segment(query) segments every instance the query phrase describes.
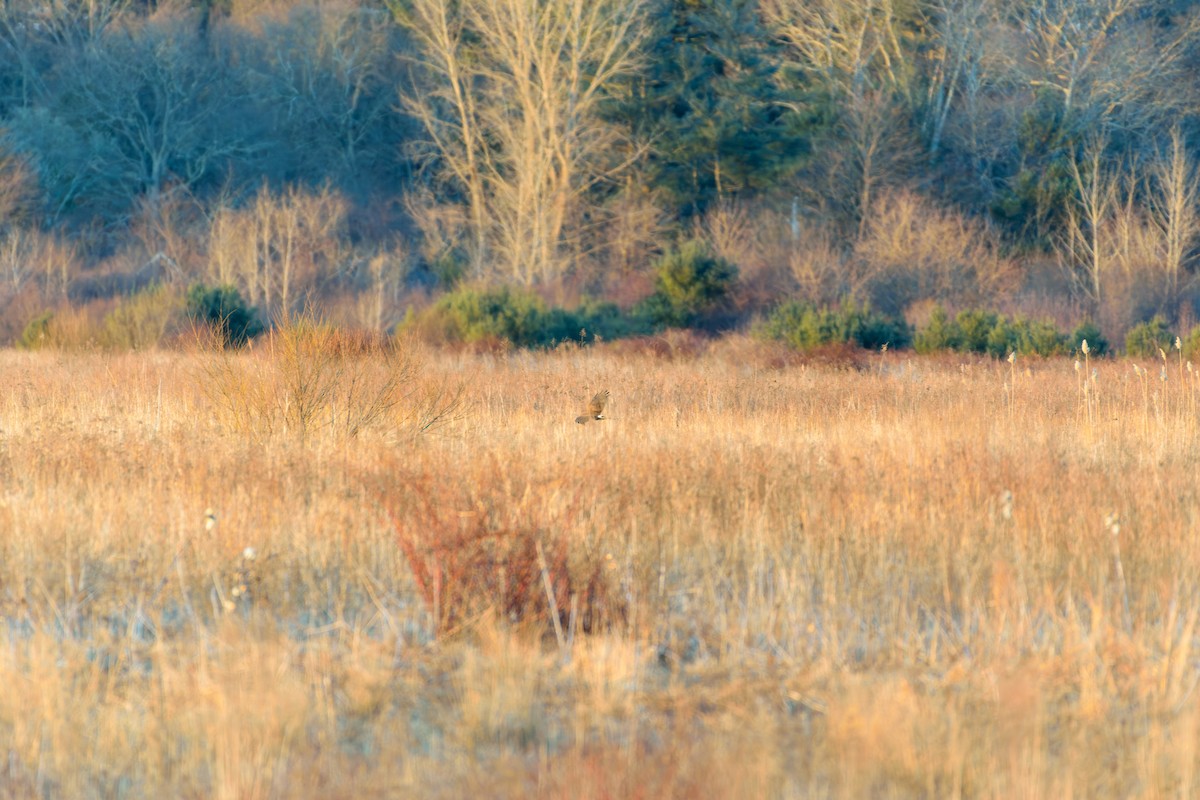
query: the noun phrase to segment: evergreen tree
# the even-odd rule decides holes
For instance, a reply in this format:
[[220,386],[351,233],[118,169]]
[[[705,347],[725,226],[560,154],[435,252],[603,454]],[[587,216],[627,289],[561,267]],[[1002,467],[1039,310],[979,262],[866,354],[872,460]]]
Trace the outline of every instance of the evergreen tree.
[[808,121],[798,92],[781,80],[777,47],[760,21],[756,0],[663,0],[650,16],[656,31],[648,48],[649,65],[631,87],[628,99],[617,112],[634,130],[636,136],[651,143],[645,169],[648,184],[663,191],[683,217],[699,213],[714,201],[767,189],[794,172],[808,151]]

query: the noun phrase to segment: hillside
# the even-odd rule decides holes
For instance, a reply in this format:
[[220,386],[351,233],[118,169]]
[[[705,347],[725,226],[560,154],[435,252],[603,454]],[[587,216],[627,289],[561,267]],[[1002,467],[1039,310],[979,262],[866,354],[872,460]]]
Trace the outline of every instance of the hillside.
[[162,288],[179,299],[193,286],[236,288],[267,322],[312,305],[343,327],[385,331],[455,286],[519,287],[558,307],[608,300],[627,312],[652,294],[660,263],[698,246],[733,267],[736,279],[717,319],[673,323],[719,329],[742,328],[785,298],[828,308],[849,299],[920,325],[935,304],[1049,318],[1066,330],[1090,319],[1113,342],[1156,314],[1184,333],[1196,322],[1197,144],[1198,12],[1193,4],[1163,0],[591,0],[402,0],[316,4],[223,0],[211,3],[17,2],[0,10],[0,338],[12,341],[36,318],[52,311],[84,340],[96,339],[106,314],[141,291]]

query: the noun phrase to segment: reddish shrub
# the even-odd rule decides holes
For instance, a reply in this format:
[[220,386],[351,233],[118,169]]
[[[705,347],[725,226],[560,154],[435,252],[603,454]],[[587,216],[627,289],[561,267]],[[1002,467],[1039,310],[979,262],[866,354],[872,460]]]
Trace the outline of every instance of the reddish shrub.
[[[573,546],[569,533],[577,502],[568,503],[566,512],[553,518],[519,509],[532,518],[520,519],[521,514],[505,514],[504,499],[489,498],[487,503],[469,492],[429,476],[410,476],[392,479],[391,485],[375,481],[375,493],[396,532],[396,540],[406,560],[418,592],[433,617],[439,633],[452,630],[491,607],[511,623],[539,620],[552,625],[556,614],[560,631],[575,628],[588,632],[625,618],[624,604],[612,589],[606,556],[583,543]],[[501,525],[496,518],[513,517]]]

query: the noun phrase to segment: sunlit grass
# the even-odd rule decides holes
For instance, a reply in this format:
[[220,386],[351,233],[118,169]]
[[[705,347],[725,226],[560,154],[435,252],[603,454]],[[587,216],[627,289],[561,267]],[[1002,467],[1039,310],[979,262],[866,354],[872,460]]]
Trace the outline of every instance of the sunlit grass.
[[[213,354],[0,354],[6,389],[0,396],[0,795],[15,797],[436,797],[1185,796],[1195,793],[1200,709],[1195,641],[1200,600],[1200,447],[1191,370],[1091,359],[1096,376],[1076,374],[1072,361],[958,362],[879,353],[857,366],[778,363],[737,341],[700,358],[673,360],[594,349],[504,356],[421,354],[399,397],[352,434],[315,410],[301,437],[289,426],[248,428],[203,382],[233,370],[269,392],[281,367],[265,347],[214,368]],[[543,546],[545,582],[537,560],[471,561],[442,573],[467,598],[453,615],[421,585],[402,532],[423,544],[469,534]],[[414,433],[412,404],[463,385],[462,402],[442,425]],[[604,387],[613,393],[603,421],[581,427],[572,421],[588,398]],[[600,575],[606,609],[585,631],[586,575]],[[520,604],[488,602],[527,580]],[[352,373],[370,377],[383,361],[357,362]]]

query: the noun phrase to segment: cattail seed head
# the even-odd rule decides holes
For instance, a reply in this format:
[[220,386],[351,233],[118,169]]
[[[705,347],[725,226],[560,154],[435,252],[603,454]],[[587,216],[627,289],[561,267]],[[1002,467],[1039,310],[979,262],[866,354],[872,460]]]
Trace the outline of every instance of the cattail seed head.
[[1090,352],[1088,343],[1086,339],[1083,339],[1081,343],[1081,348],[1082,352],[1086,355]]

